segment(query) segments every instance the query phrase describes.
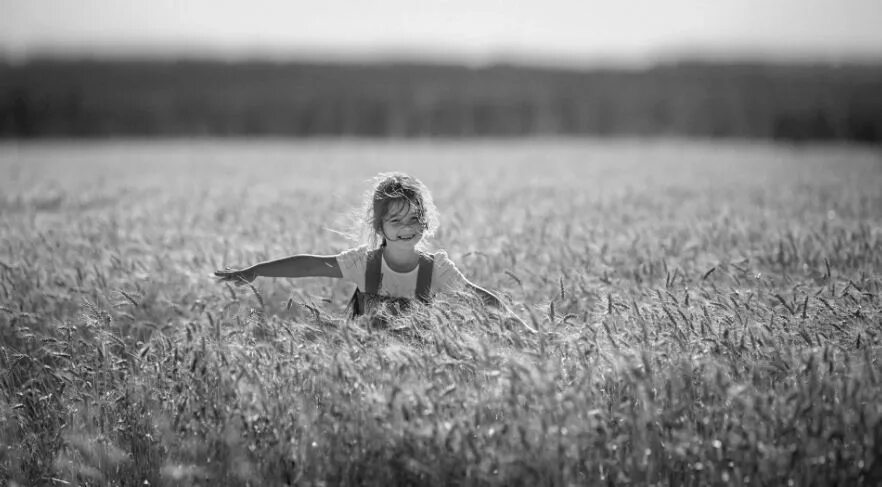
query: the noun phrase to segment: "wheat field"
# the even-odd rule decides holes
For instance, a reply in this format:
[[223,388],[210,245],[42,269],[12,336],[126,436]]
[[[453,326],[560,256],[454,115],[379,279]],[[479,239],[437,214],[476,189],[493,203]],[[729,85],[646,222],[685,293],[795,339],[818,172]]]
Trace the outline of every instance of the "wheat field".
[[[270,139],[3,143],[0,152],[0,485],[878,485],[882,480],[882,301],[882,153],[872,148],[643,139],[597,140],[556,139],[447,141],[290,141]],[[429,246],[447,251],[470,281],[497,291],[521,317],[540,331],[533,335],[465,296],[448,296],[379,330],[342,319],[351,285],[327,278],[259,279],[249,288],[215,283],[213,270],[299,253],[331,254],[354,245],[345,238],[371,176],[389,170],[405,171],[427,183],[441,212],[442,227]]]

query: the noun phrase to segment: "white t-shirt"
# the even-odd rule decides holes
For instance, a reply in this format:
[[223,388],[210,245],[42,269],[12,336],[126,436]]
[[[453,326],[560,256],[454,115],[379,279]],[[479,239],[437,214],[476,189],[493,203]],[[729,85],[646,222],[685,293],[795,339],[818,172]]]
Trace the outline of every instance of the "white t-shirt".
[[[463,289],[467,280],[449,258],[445,251],[439,251],[432,254],[434,258],[430,293],[451,292]],[[379,294],[392,297],[415,298],[418,266],[411,271],[406,273],[396,272],[389,267],[383,257],[381,263],[382,280]],[[366,244],[357,248],[346,250],[337,256],[337,261],[341,271],[343,279],[355,283],[360,291],[365,289],[365,272],[368,253],[372,250]]]

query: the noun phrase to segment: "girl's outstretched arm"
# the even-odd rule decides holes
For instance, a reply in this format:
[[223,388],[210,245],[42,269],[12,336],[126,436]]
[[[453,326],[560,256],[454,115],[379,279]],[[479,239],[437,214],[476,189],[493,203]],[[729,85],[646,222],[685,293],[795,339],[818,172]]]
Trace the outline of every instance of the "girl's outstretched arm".
[[520,317],[507,307],[501,299],[491,292],[467,280],[466,281],[466,287],[478,296],[483,302],[486,305],[494,307],[504,312],[509,317],[515,320],[529,331],[535,334],[537,331],[526,323]]
[[292,256],[260,263],[238,270],[225,269],[217,271],[213,274],[223,282],[232,282],[238,285],[242,285],[252,282],[257,276],[274,277],[287,277],[291,278],[306,277],[330,277],[339,278],[343,276],[339,267],[336,256],[321,256],[300,254]]
[[505,309],[505,304],[493,293],[469,281],[466,281],[466,287],[480,298],[485,305],[494,307],[500,309]]

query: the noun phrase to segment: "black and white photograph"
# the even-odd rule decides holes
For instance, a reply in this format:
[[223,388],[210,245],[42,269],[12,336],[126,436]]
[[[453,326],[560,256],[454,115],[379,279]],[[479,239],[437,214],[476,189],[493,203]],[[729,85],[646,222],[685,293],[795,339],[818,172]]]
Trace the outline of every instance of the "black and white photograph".
[[878,0],[519,0],[249,0],[0,0],[0,486],[882,486],[882,3]]

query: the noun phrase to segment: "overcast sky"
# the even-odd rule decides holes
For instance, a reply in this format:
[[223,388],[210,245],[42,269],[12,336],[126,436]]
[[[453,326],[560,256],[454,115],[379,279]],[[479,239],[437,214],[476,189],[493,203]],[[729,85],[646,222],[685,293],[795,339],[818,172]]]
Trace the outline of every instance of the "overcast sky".
[[682,54],[767,56],[828,61],[882,59],[882,0],[499,0],[277,0],[0,0],[0,55],[13,61],[40,54],[87,56],[148,55],[281,58],[306,57],[347,59],[382,58],[439,58],[480,64],[500,60],[563,63],[621,62],[639,64]]

